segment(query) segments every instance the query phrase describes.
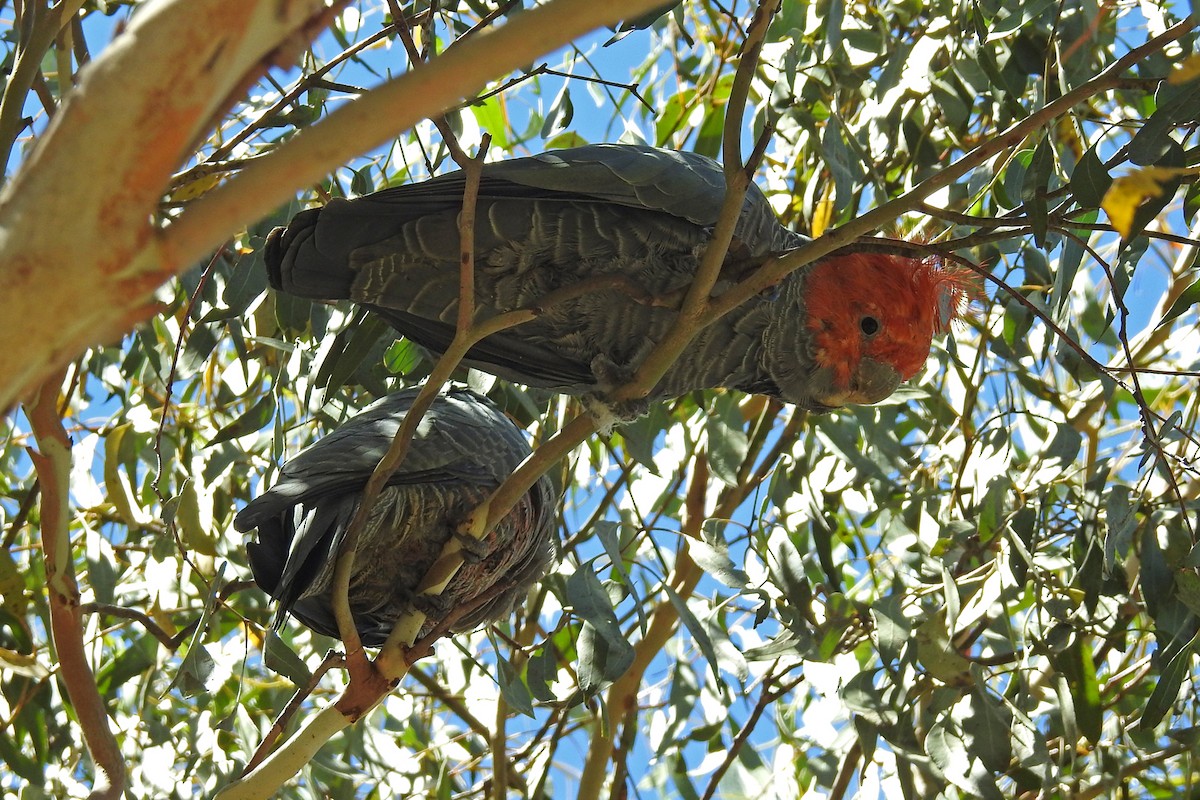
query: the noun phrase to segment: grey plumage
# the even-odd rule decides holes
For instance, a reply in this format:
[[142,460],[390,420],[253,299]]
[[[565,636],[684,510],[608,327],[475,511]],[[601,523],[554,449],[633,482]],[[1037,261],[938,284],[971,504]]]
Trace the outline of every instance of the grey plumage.
[[[463,387],[444,390],[421,421],[407,455],[380,496],[359,539],[349,593],[355,623],[364,645],[381,646],[401,613],[414,601],[413,591],[466,514],[489,496],[531,451],[521,431],[487,399]],[[241,531],[258,530],[257,542],[246,545],[256,583],[280,603],[277,624],[287,612],[318,633],[338,636],[329,595],[335,557],[366,481],[390,445],[417,393],[415,387],[383,398],[285,463],[274,486],[237,513],[234,526]],[[542,477],[482,542],[473,543],[466,563],[439,598],[417,597],[418,608],[430,616],[421,633],[426,634],[449,612],[495,590],[495,596],[456,621],[452,630],[464,631],[505,616],[548,567],[552,559],[555,499],[549,478]]]
[[[672,324],[719,215],[726,188],[721,166],[700,155],[647,147],[600,144],[485,165],[476,210],[475,240],[476,320],[519,308],[537,308],[540,314],[531,322],[494,334],[471,348],[466,363],[513,381],[593,398],[603,407],[612,388],[625,383]],[[457,225],[466,178],[452,172],[418,184],[395,187],[352,200],[335,199],[323,208],[304,211],[268,238],[265,257],[271,283],[279,290],[314,299],[350,299],[376,311],[405,336],[436,352],[442,352],[453,337],[458,297],[460,243]],[[888,396],[902,380],[899,371],[869,349],[889,336],[885,312],[853,298],[831,312],[837,320],[817,319],[806,308],[806,282],[815,269],[833,270],[835,287],[843,266],[837,256],[799,270],[702,331],[649,394],[648,401],[720,386],[767,395],[817,411],[849,403],[874,403]],[[806,239],[781,225],[763,193],[752,184],[744,199],[733,242],[713,294],[719,294],[775,254],[800,246]],[[658,302],[640,302],[622,288],[596,288],[571,301],[542,307],[547,292],[615,274]],[[894,281],[902,294],[915,266],[879,263],[883,279],[859,281],[888,299]],[[934,329],[931,322],[911,346],[923,364]],[[937,298],[917,297],[918,306],[934,308]],[[637,415],[641,407],[615,409],[619,416]],[[894,327],[902,328],[911,316],[906,307]],[[921,278],[913,286],[927,294],[930,281]]]

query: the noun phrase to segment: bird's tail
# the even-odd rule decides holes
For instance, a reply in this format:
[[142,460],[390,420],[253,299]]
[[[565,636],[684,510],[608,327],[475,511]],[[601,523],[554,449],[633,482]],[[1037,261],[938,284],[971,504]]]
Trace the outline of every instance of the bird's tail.
[[318,225],[324,209],[315,208],[303,211],[294,216],[287,226],[274,228],[267,236],[263,256],[269,282],[274,289],[298,296],[318,300],[335,300],[348,298],[353,276],[348,266],[347,249],[327,234],[320,236]]

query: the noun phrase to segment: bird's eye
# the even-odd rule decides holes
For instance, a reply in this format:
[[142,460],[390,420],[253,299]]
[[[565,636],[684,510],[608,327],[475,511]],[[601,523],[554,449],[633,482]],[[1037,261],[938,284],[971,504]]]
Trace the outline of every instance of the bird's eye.
[[860,330],[865,336],[870,337],[878,333],[882,327],[878,319],[872,316],[863,316],[860,320]]

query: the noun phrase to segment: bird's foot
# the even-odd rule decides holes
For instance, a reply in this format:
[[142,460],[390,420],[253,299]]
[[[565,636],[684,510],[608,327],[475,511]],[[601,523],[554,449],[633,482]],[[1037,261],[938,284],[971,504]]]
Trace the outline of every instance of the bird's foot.
[[612,432],[615,426],[635,420],[648,413],[650,405],[648,400],[644,399],[619,401],[614,402],[597,394],[587,394],[582,397],[581,401],[588,413],[595,419],[597,430],[601,433],[606,435]]
[[[592,359],[591,368],[599,390],[582,396],[582,401],[589,414],[596,420],[597,428],[601,433],[609,434],[616,425],[635,420],[649,413],[650,401],[644,398],[616,401],[610,398],[615,390],[630,383],[634,378],[636,370],[629,364],[618,364],[606,355],[601,354]],[[630,363],[639,363],[642,358],[634,358]]]
[[486,540],[455,530],[452,535],[459,541],[464,562],[472,564],[478,563],[490,555],[492,549]]
[[414,609],[424,614],[427,618],[435,623],[440,622],[451,610],[454,604],[448,594],[443,593],[439,594],[420,594],[415,596],[411,602]]

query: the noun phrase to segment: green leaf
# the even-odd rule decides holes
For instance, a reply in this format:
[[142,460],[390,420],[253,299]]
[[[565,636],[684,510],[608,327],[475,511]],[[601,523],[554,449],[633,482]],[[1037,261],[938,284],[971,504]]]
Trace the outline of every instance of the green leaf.
[[656,140],[659,144],[665,144],[683,125],[685,121],[685,113],[691,110],[694,103],[698,102],[695,90],[675,93],[662,105],[657,115],[655,124]]
[[[627,568],[627,557],[622,553],[623,525],[612,520],[597,520],[593,527],[593,531],[602,544],[614,570],[631,593],[634,591],[634,582]],[[635,597],[634,606],[639,619],[640,630],[644,634],[648,624],[648,619],[640,599]]]
[[978,524],[978,533],[981,543],[988,543],[1001,528],[1006,513],[1007,501],[1012,492],[1013,486],[1011,479],[1005,473],[996,477],[990,482],[980,507],[977,520]]
[[1021,200],[1023,194],[1028,166],[1032,160],[1033,151],[1028,149],[1019,151],[1013,156],[1003,174],[1002,184],[1004,192],[1003,197],[998,191],[997,198],[1005,208],[1011,207],[1015,208]]
[[1057,423],[1055,427],[1055,435],[1044,452],[1048,465],[1061,465],[1065,467],[1073,463],[1083,444],[1082,434],[1072,425],[1068,423]]
[[706,418],[706,426],[709,461],[712,472],[728,486],[738,486],[738,473],[746,456],[748,448],[748,438],[744,430],[744,423],[735,396],[727,393],[718,396]]
[[267,425],[276,411],[276,404],[275,397],[270,391],[259,397],[257,401],[245,412],[232,422],[220,429],[208,443],[209,447],[234,439],[257,432]]
[[951,644],[949,633],[946,627],[946,615],[944,611],[930,617],[917,627],[915,637],[918,660],[932,676],[949,685],[960,686],[969,684],[969,662],[956,651]]
[[725,520],[709,519],[704,522],[702,528],[705,540],[694,540],[690,542],[690,552],[694,561],[707,572],[727,586],[737,589],[745,588],[749,584],[749,579],[745,572],[736,566],[729,555],[728,546],[723,535],[724,530],[729,523]]
[[389,372],[399,375],[409,375],[420,363],[423,357],[418,345],[406,338],[399,338],[387,348],[384,359],[384,363]]
[[901,711],[893,705],[885,695],[886,690],[874,684],[879,676],[875,670],[863,670],[847,679],[841,691],[841,699],[850,710],[882,729],[890,729],[898,723]]
[[690,633],[708,662],[714,678],[718,685],[724,687],[725,683],[721,676],[720,665],[713,643],[707,631],[691,611],[686,602],[674,591],[665,582],[662,588],[674,607],[681,620]]
[[1048,211],[1046,198],[1055,166],[1055,155],[1049,136],[1042,138],[1034,150],[1024,177],[1021,195],[1027,206],[1027,212],[1034,236],[1034,240],[1038,247],[1045,248],[1048,223]]
[[894,592],[877,600],[872,607],[872,616],[875,622],[876,639],[883,664],[889,664],[900,658],[901,653],[911,638],[912,624],[903,614],[904,596],[902,592]]
[[803,557],[789,537],[786,531],[778,530],[771,537],[768,543],[768,563],[771,573],[772,581],[782,588],[791,603],[795,606],[797,598],[811,598],[811,588],[805,572]]
[[943,715],[931,728],[925,741],[926,751],[932,761],[949,781],[972,797],[984,800],[1003,800],[1004,796],[979,758],[970,748],[964,738],[962,732],[951,715]]
[[227,564],[222,562],[211,582],[210,589],[200,618],[186,652],[168,689],[178,688],[187,697],[213,692],[216,688],[213,681],[214,675],[215,661],[202,643],[207,633],[212,614],[217,604],[224,572]]
[[557,664],[553,649],[547,645],[536,650],[527,663],[526,674],[527,687],[532,697],[540,702],[547,703],[554,701],[555,697],[551,689],[553,683],[557,675]]
[[505,116],[504,107],[501,102],[501,96],[497,94],[471,104],[468,108],[475,119],[481,131],[485,132],[491,135],[493,147],[506,151],[511,145],[508,135],[509,126]]
[[653,474],[658,475],[659,471],[654,459],[655,450],[660,444],[660,437],[671,422],[667,412],[658,404],[654,404],[648,413],[635,420],[623,423],[618,428],[626,452]]
[[522,680],[518,671],[507,659],[501,658],[497,660],[499,671],[498,681],[501,694],[508,705],[522,714],[531,718],[534,716],[531,692]]
[[263,240],[259,240],[257,248],[252,253],[240,256],[233,266],[231,273],[222,294],[222,301],[225,307],[223,311],[225,319],[240,316],[245,312],[252,302],[266,291],[268,287],[267,273],[262,256]]
[[829,119],[822,137],[821,150],[822,156],[835,181],[835,208],[840,212],[848,208],[854,197],[854,188],[862,180],[865,175],[861,161],[858,157],[847,145],[843,138],[846,134],[840,120],[835,116]]
[[[1061,325],[1069,325],[1069,320],[1064,316],[1068,309],[1077,274],[1086,254],[1085,243],[1089,232],[1082,230],[1072,230],[1073,236],[1064,238],[1062,254],[1054,271],[1054,281],[1051,297],[1054,301],[1055,322]],[[1093,209],[1077,218],[1080,223],[1095,223],[1099,216],[1098,212]]]
[[788,630],[760,647],[751,648],[744,651],[743,655],[747,661],[765,661],[772,660],[785,655],[805,655],[815,649],[815,644],[811,640],[811,636],[805,639],[792,630]]
[[1178,697],[1183,680],[1190,675],[1194,655],[1200,642],[1200,632],[1189,641],[1179,647],[1169,646],[1162,655],[1163,666],[1158,679],[1137,724],[1139,730],[1149,731],[1157,726],[1171,709]]
[[1012,715],[1006,707],[989,695],[983,687],[987,685],[987,679],[978,665],[973,665],[972,670],[975,680],[971,694],[966,697],[966,704],[971,712],[961,718],[963,736],[971,752],[977,755],[986,767],[993,772],[1002,773],[1008,769],[1013,756],[1012,737]]
[[1156,330],[1169,324],[1194,307],[1200,305],[1200,279],[1188,285],[1179,295],[1172,304],[1156,327]]
[[266,666],[289,680],[298,687],[308,686],[312,678],[312,673],[303,659],[280,637],[275,629],[271,627],[265,634],[263,646],[263,659]]
[[[580,634],[580,661],[585,660],[583,650],[586,633],[593,675],[608,681],[614,680],[625,672],[632,663],[634,651],[621,630],[609,596],[594,573],[585,566],[580,566],[567,580],[565,586],[567,599],[572,611],[587,623]],[[598,690],[601,682],[594,679],[589,685]]]
[[1070,177],[1070,193],[1076,202],[1088,209],[1098,209],[1113,182],[1111,177],[1096,153],[1096,148],[1090,148],[1079,159]]
[[1055,665],[1066,679],[1076,723],[1081,734],[1094,743],[1099,741],[1102,733],[1102,710],[1100,702],[1099,686],[1091,649],[1082,637],[1076,636],[1068,647],[1063,650],[1054,657]]
[[556,131],[568,128],[574,117],[574,108],[571,100],[568,83],[564,81],[563,85],[551,104],[542,126],[541,133],[542,138],[547,138]]
[[1105,575],[1111,575],[1115,569],[1117,556],[1125,558],[1128,554],[1133,534],[1136,529],[1138,522],[1131,499],[1131,488],[1122,484],[1115,484],[1110,487],[1106,501],[1106,533],[1104,545],[1105,555]]
[[159,647],[158,640],[147,633],[138,636],[114,659],[104,664],[97,670],[95,678],[97,688],[105,698],[115,698],[128,682],[143,674],[156,664],[156,657]]
[[576,645],[577,664],[576,671],[580,691],[586,696],[592,696],[598,693],[607,683],[621,676],[632,662],[633,656],[632,646],[627,653],[612,654],[608,639],[601,635],[598,628],[589,622],[584,622],[580,628]]
[[359,321],[337,335],[335,342],[317,370],[316,385],[324,389],[324,397],[329,398],[350,379],[364,362],[382,337],[390,335],[390,328],[383,319],[373,314],[360,315]]

